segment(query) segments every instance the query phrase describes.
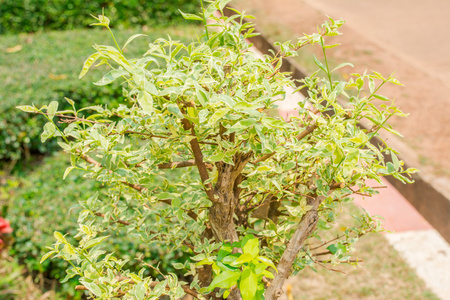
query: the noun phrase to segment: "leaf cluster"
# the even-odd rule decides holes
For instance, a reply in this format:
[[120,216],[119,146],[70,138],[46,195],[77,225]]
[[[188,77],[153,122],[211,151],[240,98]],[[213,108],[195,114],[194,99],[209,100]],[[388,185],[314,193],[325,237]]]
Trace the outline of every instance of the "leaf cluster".
[[[406,183],[414,169],[404,169],[394,150],[385,143],[376,146],[369,143],[382,129],[395,133],[389,124],[390,117],[404,115],[393,103],[380,94],[379,89],[387,83],[400,84],[392,77],[383,77],[380,73],[355,74],[347,81],[333,81],[330,73],[346,64],[331,68],[326,60],[326,50],[335,46],[324,43],[327,37],[338,35],[343,22],[330,19],[313,34],[279,44],[279,52],[259,58],[245,40],[254,35],[253,24],[243,22],[245,14],[238,12],[229,18],[222,15],[228,0],[210,1],[197,15],[183,14],[186,18],[203,22],[205,31],[197,40],[187,45],[171,38],[160,38],[151,43],[142,57],[128,58],[112,33],[115,46],[94,45],[95,52],[85,61],[80,78],[96,63],[112,69],[95,84],[105,85],[120,79],[130,105],[77,107],[70,99],[66,99],[73,108],[60,111],[54,102],[44,106],[20,106],[22,110],[44,115],[48,121],[41,136],[43,140],[61,136],[59,144],[71,157],[71,166],[66,171],[66,175],[75,169],[83,170],[86,176],[108,185],[108,192],[79,201],[83,208],[79,215],[77,241],[74,245],[60,233],[55,234],[57,242],[44,259],[54,256],[69,261],[68,276],[80,275],[81,289],[86,289],[98,298],[151,299],[166,295],[174,299],[187,293],[197,298],[218,297],[253,299],[276,299],[287,276],[308,266],[359,262],[351,259],[354,243],[365,234],[382,230],[379,221],[366,214],[359,216],[359,225],[345,230],[342,235],[325,241],[326,231],[332,227],[341,206],[349,202],[353,194],[374,195],[377,187],[368,185],[367,180],[372,179],[382,184],[381,177],[391,175]],[[162,274],[159,280],[144,275],[147,268],[158,270],[157,266],[142,263],[142,268],[137,274],[126,268],[126,260],[104,250],[109,231],[132,235],[150,247],[154,245],[185,249],[192,256],[180,266],[192,280],[183,282],[173,273]],[[315,60],[319,71],[297,83],[280,70],[283,60],[309,45],[319,45],[323,50],[323,58]],[[286,97],[284,86],[307,88],[308,98],[299,104],[298,115],[287,121],[267,113]],[[107,17],[99,16],[97,25],[110,29]],[[179,178],[170,178],[172,170],[188,168]],[[69,124],[61,129],[54,125],[55,116]],[[360,122],[365,122],[369,129],[360,128]],[[384,155],[390,155],[392,162],[386,162]],[[138,37],[133,35],[124,45]],[[320,69],[326,77],[318,76]]]

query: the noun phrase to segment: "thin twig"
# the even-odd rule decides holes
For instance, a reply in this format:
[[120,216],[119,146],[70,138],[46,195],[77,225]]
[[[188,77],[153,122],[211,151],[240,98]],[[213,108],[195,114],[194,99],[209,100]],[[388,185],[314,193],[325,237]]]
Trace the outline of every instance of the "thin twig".
[[312,251],[322,247],[328,244],[341,238],[345,236],[346,235],[340,235],[335,238],[328,241],[324,242],[321,244],[312,248],[309,248],[310,251]]
[[[112,222],[117,223],[128,226],[128,225],[132,224],[130,222],[126,221],[120,219],[116,220],[113,219],[111,215],[110,219]],[[98,212],[96,212],[95,215],[103,218],[105,217],[105,214]]]

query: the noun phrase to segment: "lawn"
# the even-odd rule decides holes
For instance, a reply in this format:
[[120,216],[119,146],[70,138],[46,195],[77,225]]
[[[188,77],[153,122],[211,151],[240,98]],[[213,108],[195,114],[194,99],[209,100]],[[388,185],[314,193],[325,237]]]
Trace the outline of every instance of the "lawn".
[[[107,68],[103,66],[95,69],[80,80],[78,78],[83,63],[94,51],[92,44],[115,45],[108,31],[95,28],[66,31],[40,32],[35,34],[23,34],[7,36],[0,36],[0,80],[3,84],[0,94],[0,141],[0,159],[10,159],[14,162],[33,153],[39,152],[45,153],[56,144],[47,145],[40,142],[39,136],[43,123],[44,118],[30,118],[28,114],[22,112],[15,108],[18,105],[43,105],[57,100],[61,106],[69,107],[64,97],[74,100],[78,107],[100,104],[116,105],[125,101],[119,83],[100,87],[92,84],[101,78]],[[201,28],[194,26],[156,28],[149,27],[121,30],[113,30],[120,45],[124,44],[131,35],[144,32],[147,36],[136,39],[126,48],[125,55],[129,57],[141,57],[148,49],[148,43],[161,36],[166,36],[170,33],[173,38],[186,42],[190,41]]]

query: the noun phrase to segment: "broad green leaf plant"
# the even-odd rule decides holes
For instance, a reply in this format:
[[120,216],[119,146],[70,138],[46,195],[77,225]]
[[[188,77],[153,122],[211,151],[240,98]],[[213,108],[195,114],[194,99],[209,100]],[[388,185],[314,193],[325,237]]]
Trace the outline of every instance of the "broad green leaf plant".
[[[374,146],[369,142],[383,130],[396,133],[387,122],[393,116],[405,115],[378,91],[385,83],[400,84],[397,80],[377,73],[354,75],[347,81],[333,81],[331,74],[346,63],[332,69],[326,58],[326,50],[337,45],[326,45],[326,38],[336,36],[343,22],[330,19],[313,34],[304,36],[293,42],[278,43],[279,51],[260,58],[252,52],[246,39],[254,35],[253,24],[243,22],[245,15],[237,10],[231,18],[222,15],[228,0],[203,2],[199,15],[183,13],[185,18],[204,23],[204,33],[188,46],[170,38],[160,38],[150,43],[147,53],[135,58],[127,57],[124,48],[141,35],[134,35],[121,47],[111,31],[114,46],[94,45],[95,53],[88,57],[82,69],[80,78],[95,64],[108,66],[111,70],[94,84],[101,86],[120,79],[128,101],[116,107],[101,106],[79,107],[69,98],[72,109],[60,111],[56,101],[42,107],[19,106],[25,111],[44,115],[48,120],[41,137],[43,142],[50,138],[60,138],[59,146],[73,158],[64,176],[75,169],[85,171],[85,177],[103,183],[108,189],[87,199],[80,199],[79,233],[70,239],[63,233],[55,232],[56,243],[42,259],[54,258],[63,259],[71,263],[64,281],[78,275],[80,284],[76,289],[85,290],[93,299],[157,299],[164,295],[176,300],[187,294],[199,299],[278,299],[285,279],[307,267],[359,263],[352,257],[353,245],[362,235],[382,230],[380,222],[365,213],[357,217],[359,226],[349,226],[338,236],[326,237],[343,205],[351,202],[353,194],[374,195],[377,188],[366,183],[369,178],[382,183],[380,177],[390,175],[404,182],[411,182],[408,176],[416,170],[404,168],[395,151],[385,144]],[[130,234],[150,249],[164,245],[174,249],[179,247],[191,256],[187,261],[173,264],[181,272],[164,274],[156,264],[149,264],[141,257],[134,258],[142,264],[140,272],[134,273],[127,269],[127,261],[113,253],[105,253],[104,246],[112,234]],[[301,48],[314,44],[322,48],[324,57],[314,59],[320,70],[298,83],[291,79],[291,74],[279,71],[284,59],[296,55]],[[287,121],[268,113],[276,108],[276,102],[286,97],[285,86],[300,86],[308,91],[307,101],[298,104],[299,115]],[[109,29],[109,19],[102,14],[95,25]],[[149,269],[160,273],[158,279],[147,276]],[[362,122],[369,126],[366,130],[357,125]],[[389,155],[391,161],[385,162],[383,154]]]

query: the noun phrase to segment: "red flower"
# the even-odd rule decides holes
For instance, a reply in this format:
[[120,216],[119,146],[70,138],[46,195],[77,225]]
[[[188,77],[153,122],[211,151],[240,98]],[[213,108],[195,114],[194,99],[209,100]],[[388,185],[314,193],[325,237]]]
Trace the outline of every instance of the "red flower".
[[4,219],[1,216],[0,219],[0,235],[3,234],[8,234],[12,233],[13,230],[12,229],[10,226],[9,222]]

